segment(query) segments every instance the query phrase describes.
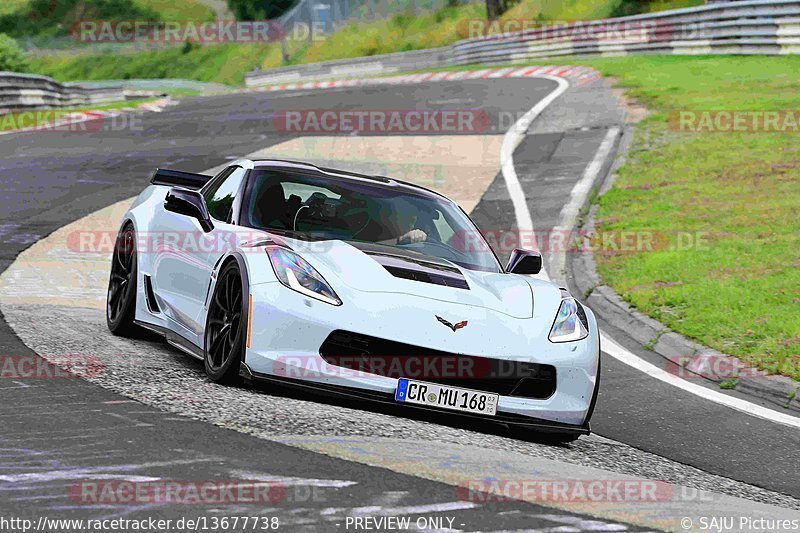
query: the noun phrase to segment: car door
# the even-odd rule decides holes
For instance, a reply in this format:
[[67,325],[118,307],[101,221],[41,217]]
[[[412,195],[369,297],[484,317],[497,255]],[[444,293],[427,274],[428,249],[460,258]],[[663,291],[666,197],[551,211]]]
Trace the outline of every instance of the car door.
[[178,332],[198,346],[202,346],[202,328],[204,304],[210,284],[212,271],[224,253],[234,245],[232,241],[236,236],[231,220],[234,200],[239,193],[246,173],[245,169],[239,166],[231,166],[216,176],[201,191],[215,228],[205,233],[195,218],[167,212],[161,221],[163,227],[155,229],[163,235],[155,270],[156,292],[167,305],[166,313]]

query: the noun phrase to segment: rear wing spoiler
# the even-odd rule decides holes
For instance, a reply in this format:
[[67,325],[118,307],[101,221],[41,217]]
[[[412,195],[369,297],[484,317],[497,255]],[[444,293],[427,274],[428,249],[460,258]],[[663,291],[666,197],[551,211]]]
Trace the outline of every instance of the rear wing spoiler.
[[213,177],[207,175],[174,170],[157,168],[153,173],[151,180],[152,185],[177,186],[193,189],[199,189],[209,181]]

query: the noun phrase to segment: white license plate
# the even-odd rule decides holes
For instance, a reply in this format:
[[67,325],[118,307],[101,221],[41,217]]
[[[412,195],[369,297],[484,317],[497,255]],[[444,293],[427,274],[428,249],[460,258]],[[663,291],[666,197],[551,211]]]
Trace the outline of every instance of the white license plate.
[[398,380],[398,384],[395,394],[396,401],[442,408],[446,409],[490,415],[495,415],[499,398],[497,394],[454,387],[432,383],[415,381],[402,378]]

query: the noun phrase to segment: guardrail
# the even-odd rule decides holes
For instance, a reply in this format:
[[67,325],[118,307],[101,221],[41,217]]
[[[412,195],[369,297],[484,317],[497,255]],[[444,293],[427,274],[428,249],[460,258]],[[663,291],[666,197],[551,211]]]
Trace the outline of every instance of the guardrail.
[[377,75],[439,67],[469,64],[496,64],[519,63],[535,59],[563,56],[620,55],[636,53],[687,54],[758,54],[771,55],[800,53],[800,0],[745,0],[741,1],[712,3],[703,6],[609,19],[561,24],[530,21],[534,28],[512,33],[503,33],[459,41],[448,47],[301,65],[248,73],[245,77],[246,86],[256,86],[368,75]]
[[450,47],[434,49],[429,49],[323,62],[287,67],[276,68],[264,71],[254,71],[246,74],[244,83],[248,86],[257,86],[335,78],[345,78],[369,76],[416,70],[441,66],[448,66],[452,64],[452,52]]
[[747,1],[720,3],[634,16],[539,28],[510,34],[486,36],[457,42],[452,47],[454,64],[485,63],[511,63],[540,58],[570,55],[621,55],[633,53],[698,54],[781,54],[800,53],[800,0],[751,0]]
[[7,72],[0,72],[0,111],[10,111],[26,109],[36,109],[56,107],[66,107],[103,104],[108,102],[124,100],[125,96],[121,87],[107,87],[91,88],[79,86],[69,86],[63,85],[50,78],[45,76]]

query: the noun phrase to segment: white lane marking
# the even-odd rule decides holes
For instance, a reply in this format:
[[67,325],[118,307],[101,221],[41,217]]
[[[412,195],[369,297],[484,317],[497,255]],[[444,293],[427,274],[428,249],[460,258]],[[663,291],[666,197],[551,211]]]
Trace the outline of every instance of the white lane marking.
[[558,526],[554,527],[549,527],[542,529],[503,529],[496,531],[490,531],[487,533],[580,533],[584,530],[571,526]]
[[98,480],[103,479],[122,480],[141,483],[158,481],[161,478],[148,476],[133,476],[121,474],[96,474],[78,470],[66,472],[59,471],[40,473],[30,473],[4,476],[0,476],[0,481],[9,482],[19,482],[21,481],[33,483],[61,480],[76,479],[91,479]]
[[[767,408],[684,380],[642,359],[617,343],[612,338],[601,332],[601,350],[618,360],[659,380],[707,400],[762,419],[800,429],[800,419],[796,417]],[[559,87],[541,101],[518,121],[505,135],[501,149],[502,172],[514,209],[519,232],[529,232],[535,243],[532,219],[527,204],[525,195],[514,168],[513,151],[521,142],[531,122],[554,100],[568,88],[569,84],[560,77],[539,76],[559,82]],[[571,200],[582,206],[590,187],[582,187],[577,190],[583,193],[584,197],[573,196]],[[550,279],[544,267],[536,277],[546,280]],[[610,130],[597,152],[603,151],[605,142],[612,135]],[[562,219],[559,227],[566,227],[566,220]]]
[[[163,466],[184,465],[209,462],[215,459],[189,459],[183,460],[156,462],[149,462],[133,464],[76,468],[6,475],[0,475],[0,481],[12,483],[25,482],[45,482],[69,479],[85,479],[90,478],[117,479],[143,477],[124,474],[123,472]],[[110,472],[103,475],[102,472]]]
[[[530,125],[551,103],[569,88],[569,84],[565,79],[552,76],[543,75],[538,77],[554,81],[559,85],[555,89],[521,117],[505,134],[501,147],[501,172],[511,199],[519,233],[534,236],[532,217],[528,208],[525,194],[515,170],[513,155],[515,150],[523,140]],[[548,279],[544,269],[537,277]]]
[[30,388],[31,386],[23,382],[19,381],[11,381],[16,385],[7,387],[5,386],[0,387],[0,390],[9,389],[26,388]]
[[548,520],[559,523],[572,525],[577,527],[584,531],[626,531],[629,529],[626,525],[610,522],[606,522],[599,520],[595,520],[569,515],[542,514],[538,515],[533,515],[534,517]]
[[747,414],[795,428],[800,429],[800,419],[790,415],[769,409],[739,398],[727,395],[688,381],[673,374],[637,356],[617,343],[601,331],[601,341],[602,351],[609,354],[616,359],[654,378],[712,402],[726,406]]
[[[575,227],[578,221],[581,208],[590,192],[595,181],[614,145],[615,140],[620,131],[619,127],[612,127],[608,131],[594,157],[585,170],[581,178],[574,186],[570,193],[570,199],[560,210],[559,225],[552,230],[554,235],[565,235]],[[558,279],[564,280],[566,272],[566,250],[551,255],[550,271],[555,272]]]
[[440,512],[470,509],[478,507],[477,503],[460,501],[451,502],[401,507],[392,507],[370,506],[354,508],[350,511],[352,516],[374,514],[383,516],[390,515],[426,514]]
[[275,483],[285,486],[309,486],[323,488],[343,488],[356,485],[356,481],[329,479],[322,479],[295,477],[286,477],[262,474],[233,471],[232,474],[244,480],[269,483]]

